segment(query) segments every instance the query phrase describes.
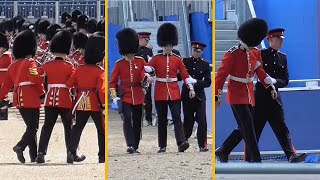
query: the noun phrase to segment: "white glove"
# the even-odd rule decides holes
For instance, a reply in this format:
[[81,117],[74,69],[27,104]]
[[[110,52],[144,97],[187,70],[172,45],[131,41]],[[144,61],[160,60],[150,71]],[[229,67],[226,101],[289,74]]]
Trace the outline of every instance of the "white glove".
[[112,103],[117,104],[117,101],[121,99],[118,97],[115,98],[111,100],[114,102]]
[[148,54],[147,57],[148,63],[152,58],[152,56],[151,58]]
[[186,84],[193,84],[197,83],[197,80],[191,77],[189,77],[185,79]]
[[148,73],[149,73],[153,72],[153,68],[150,66],[144,66],[144,70]]
[[275,79],[271,77],[272,84],[276,84],[277,83],[276,79]]

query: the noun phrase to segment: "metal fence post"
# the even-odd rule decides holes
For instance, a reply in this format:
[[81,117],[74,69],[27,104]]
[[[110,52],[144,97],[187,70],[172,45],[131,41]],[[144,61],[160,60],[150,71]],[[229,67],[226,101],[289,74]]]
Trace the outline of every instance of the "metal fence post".
[[97,12],[95,13],[97,13],[96,17],[98,22],[100,21],[101,17],[101,1],[99,0],[97,2]]
[[18,14],[18,1],[16,0],[14,1],[13,14],[15,16],[19,15]]
[[55,20],[56,24],[59,24],[59,13],[60,15],[59,11],[60,13],[59,8],[59,1],[55,1]]

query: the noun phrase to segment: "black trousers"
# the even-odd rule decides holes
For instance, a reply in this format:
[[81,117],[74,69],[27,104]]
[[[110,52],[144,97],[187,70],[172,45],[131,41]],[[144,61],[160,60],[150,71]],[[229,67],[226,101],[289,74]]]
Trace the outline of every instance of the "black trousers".
[[21,139],[17,144],[17,146],[19,146],[23,152],[28,145],[29,148],[29,152],[31,159],[32,159],[36,158],[37,154],[37,133],[39,125],[39,120],[40,112],[39,108],[20,108],[19,111],[27,127],[26,126],[26,130]]
[[285,121],[283,106],[279,104],[279,101],[264,101],[263,99],[257,98],[256,101],[256,106],[254,110],[254,115],[255,125],[257,140],[259,141],[260,137],[265,126],[267,122],[269,123],[273,131],[276,136],[278,141],[282,148],[288,160],[292,155],[296,154],[296,151],[292,143],[290,133]]
[[235,129],[224,142],[221,148],[222,149],[224,154],[230,154],[233,149],[239,144],[243,136],[243,138],[245,142],[245,158],[244,160],[248,162],[259,162],[261,161],[261,157],[259,149],[255,131],[253,118],[252,113],[253,115],[253,109],[251,105],[248,105],[240,104],[238,105],[231,105],[232,110],[236,120],[237,121],[238,129]]
[[158,116],[158,144],[160,148],[168,147],[167,146],[167,125],[168,121],[167,117],[168,113],[168,106],[169,106],[171,113],[174,126],[174,130],[175,134],[176,142],[178,146],[183,142],[185,142],[185,137],[181,120],[181,102],[180,100],[174,101],[168,100],[170,101],[155,101],[155,104]]
[[[253,111],[254,123],[255,130],[257,141],[258,143],[261,136],[263,130],[267,122],[269,123],[278,140],[278,141],[282,148],[288,160],[293,155],[297,153],[292,143],[290,133],[288,128],[285,122],[284,111],[282,106],[275,101],[266,104],[266,101],[261,101],[257,97],[256,105]],[[242,135],[239,129],[235,129],[231,134],[224,142],[222,146],[225,154],[230,154],[233,149],[240,143],[242,139]],[[248,152],[245,152],[247,157]]]
[[189,101],[185,100],[187,101],[182,101],[183,106],[184,120],[183,126],[186,139],[188,139],[191,137],[193,130],[194,122],[197,122],[198,126],[197,135],[198,144],[200,148],[208,146],[207,145],[207,131],[206,110],[206,102],[204,101]]
[[123,127],[124,135],[126,142],[126,143],[129,148],[131,146],[137,149],[139,148],[139,144],[141,137],[142,114],[142,105],[134,105],[123,102],[122,101],[123,119]]
[[152,102],[151,89],[151,85],[150,85],[145,96],[145,107],[144,105],[145,113],[145,117],[146,121],[152,122]]
[[38,152],[43,152],[41,153],[46,154],[48,146],[49,141],[52,133],[53,128],[57,120],[59,114],[61,117],[64,128],[64,131],[66,148],[67,150],[68,144],[69,138],[70,138],[72,123],[72,116],[71,109],[64,108],[46,107],[45,110],[45,119],[44,124],[41,131],[39,146]]
[[92,118],[95,124],[97,130],[98,142],[99,149],[98,156],[101,157],[105,156],[105,133],[103,125],[103,116],[101,112],[83,111],[76,111],[76,122],[72,129],[69,141],[68,151],[69,151],[74,155],[76,155],[76,151],[81,137],[82,132],[90,116]]

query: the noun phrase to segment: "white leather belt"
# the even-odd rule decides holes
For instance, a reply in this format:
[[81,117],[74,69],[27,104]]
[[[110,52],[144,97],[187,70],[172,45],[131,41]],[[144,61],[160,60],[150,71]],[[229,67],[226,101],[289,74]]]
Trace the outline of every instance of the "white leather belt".
[[68,87],[64,84],[48,84],[48,88],[66,88]]
[[35,84],[29,81],[24,81],[26,82],[21,82],[17,85],[20,86],[25,86]]
[[0,68],[0,72],[7,72],[9,70],[6,68]]
[[163,82],[174,82],[179,80],[176,78],[160,78],[156,77],[156,81]]
[[254,78],[253,77],[249,78],[241,78],[230,75],[229,74],[229,79],[235,81],[247,84],[248,83],[249,83],[253,82]]

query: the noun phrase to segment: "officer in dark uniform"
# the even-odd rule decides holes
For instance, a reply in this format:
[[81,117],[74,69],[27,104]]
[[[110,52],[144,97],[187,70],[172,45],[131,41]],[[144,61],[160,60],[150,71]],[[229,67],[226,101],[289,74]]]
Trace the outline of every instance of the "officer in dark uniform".
[[182,99],[184,117],[184,121],[183,126],[185,134],[186,140],[191,137],[193,129],[194,123],[196,121],[198,125],[197,136],[198,143],[200,150],[200,152],[204,152],[208,151],[207,144],[207,132],[206,109],[206,97],[204,89],[211,85],[211,75],[209,63],[201,58],[201,54],[202,55],[206,46],[205,44],[198,42],[192,42],[192,57],[182,59],[186,67],[190,76],[198,81],[194,85],[194,89],[197,97],[191,99],[189,96],[189,91],[186,86],[183,86],[181,95]]
[[[268,121],[281,146],[289,162],[303,162],[308,154],[304,153],[298,155],[292,143],[290,133],[285,121],[284,111],[280,95],[278,92],[278,97],[276,101],[272,100],[270,96],[268,96],[266,90],[259,81],[255,86],[256,108],[255,106],[254,113],[255,125],[257,141],[259,141],[262,131]],[[285,29],[280,28],[269,30],[267,38],[269,42],[270,46],[268,49],[261,50],[261,54],[263,63],[263,67],[266,72],[270,76],[275,80],[274,84],[277,90],[279,88],[283,88],[287,86],[289,81],[289,77],[287,65],[287,59],[285,54],[279,51],[282,46],[284,37],[284,33]]]
[[[253,111],[254,125],[257,142],[258,142],[265,124],[268,122],[273,130],[287,158],[290,163],[295,163],[304,161],[307,156],[306,152],[298,155],[292,144],[290,134],[285,122],[284,112],[280,95],[279,92],[277,99],[273,100],[270,96],[270,94],[259,81],[256,85],[255,85],[255,96],[256,104]],[[273,29],[269,31],[267,36],[270,46],[268,49],[261,50],[262,61],[265,72],[272,77],[273,84],[278,92],[278,88],[282,88],[287,86],[289,81],[289,76],[288,72],[286,55],[278,50],[282,47],[285,29],[279,28],[277,29]],[[240,130],[234,130],[221,147],[216,150],[216,155],[220,160],[222,162],[228,162],[228,155],[240,142],[242,138]]]
[[[138,53],[135,55],[143,57],[146,62],[147,64],[149,60],[153,55],[152,49],[148,48],[147,46],[150,40],[150,37],[151,33],[147,32],[138,32],[139,42],[139,46]],[[145,107],[144,105],[145,111],[145,118],[149,126],[150,125],[151,127],[152,123],[152,103],[151,90],[151,86],[149,86],[147,92],[145,96]]]

